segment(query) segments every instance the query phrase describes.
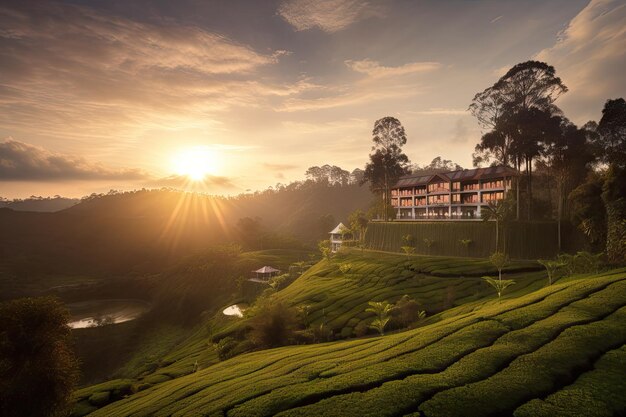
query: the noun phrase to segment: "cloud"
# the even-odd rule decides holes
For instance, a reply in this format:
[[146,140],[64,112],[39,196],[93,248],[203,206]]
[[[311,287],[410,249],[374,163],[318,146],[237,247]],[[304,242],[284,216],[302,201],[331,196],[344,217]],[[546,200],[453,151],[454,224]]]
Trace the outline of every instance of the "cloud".
[[498,21],[504,17],[501,15],[491,20],[490,23],[494,23]]
[[298,165],[290,164],[286,164],[266,163],[261,164],[266,168],[273,171],[278,171],[291,170],[299,168],[299,166]]
[[[317,96],[307,96],[295,95],[286,99],[276,110],[288,112],[307,111],[330,109],[339,107],[369,104],[373,102],[394,99],[405,99],[422,93],[427,87],[424,81],[424,76],[432,73],[436,70],[442,68],[442,64],[435,62],[413,62],[394,67],[382,65],[376,61],[368,59],[362,60],[348,60],[344,62],[348,68],[366,76],[354,82],[346,83],[333,86],[317,87]],[[384,78],[392,78],[384,83],[379,82]]]
[[308,30],[317,27],[323,31],[331,33],[342,30],[356,22],[371,17],[381,17],[383,14],[380,4],[374,4],[370,2],[362,0],[286,0],[278,7],[278,14],[282,17],[298,31]]
[[290,52],[283,50],[265,50],[260,52],[228,37],[196,26],[179,24],[172,20],[163,19],[156,24],[113,15],[84,6],[53,2],[0,2],[0,126],[14,134],[38,135],[42,138],[73,140],[87,147],[96,140],[105,153],[121,143],[125,147],[156,130],[193,128],[211,131],[223,113],[237,107],[257,108],[276,98],[287,97],[315,87],[305,78],[294,81],[274,82],[271,78],[258,76],[259,71],[280,62]]
[[348,60],[344,62],[348,67],[357,72],[369,75],[371,77],[379,78],[386,77],[394,77],[411,74],[434,71],[435,70],[441,68],[441,64],[437,62],[414,62],[395,67],[391,67],[380,65],[380,63],[376,61],[366,59],[364,60],[356,61]]
[[4,142],[0,142],[0,180],[15,181],[24,181],[35,180],[40,181],[63,180],[133,180],[145,178],[146,174],[139,170],[133,169],[111,169],[96,163],[89,162],[84,158],[50,152],[42,148],[18,141],[8,137]]
[[579,124],[591,119],[598,119],[605,100],[623,95],[626,90],[626,78],[623,73],[626,66],[626,4],[620,0],[593,0],[572,19],[567,27],[561,32],[555,45],[539,52],[534,58],[548,63],[556,68],[558,74],[569,88],[569,92],[562,97],[557,104],[563,108],[567,116]]

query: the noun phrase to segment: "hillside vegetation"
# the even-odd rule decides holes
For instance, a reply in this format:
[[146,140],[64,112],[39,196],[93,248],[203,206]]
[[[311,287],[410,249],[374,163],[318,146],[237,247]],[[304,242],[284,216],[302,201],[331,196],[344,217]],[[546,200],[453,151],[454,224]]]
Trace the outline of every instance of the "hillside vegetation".
[[586,416],[620,414],[626,409],[621,378],[626,370],[626,329],[623,324],[626,319],[626,270],[621,269],[599,275],[562,279],[556,284],[499,302],[493,299],[472,301],[447,311],[439,321],[413,330],[384,336],[304,346],[291,346],[242,355],[183,377],[163,383],[95,411],[93,416],[204,415],[253,416],[283,415],[342,416],[481,416],[496,415],[535,416],[575,415]]
[[[452,221],[436,222],[396,222],[373,222],[368,225],[365,241],[368,248],[385,251],[402,252],[403,236],[410,235],[415,239],[415,254],[432,255],[486,257],[496,251],[495,243],[496,221],[484,222]],[[506,251],[512,258],[523,259],[550,258],[559,254],[557,226],[556,222],[550,221],[532,222],[518,221],[500,227],[500,241],[506,245]],[[586,238],[568,222],[563,222],[562,229],[563,252],[575,253],[585,247]],[[426,245],[425,239],[429,239],[429,246]],[[467,246],[462,243],[463,239],[467,242]]]

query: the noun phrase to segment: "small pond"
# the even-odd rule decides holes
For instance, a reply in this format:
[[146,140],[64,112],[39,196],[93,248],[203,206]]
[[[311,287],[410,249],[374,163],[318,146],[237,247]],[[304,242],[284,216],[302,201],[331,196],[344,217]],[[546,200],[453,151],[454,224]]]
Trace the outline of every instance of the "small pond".
[[104,300],[93,300],[68,304],[67,307],[70,312],[71,320],[68,324],[73,329],[92,327],[105,324],[117,324],[136,319],[145,313],[150,310],[151,305],[145,301],[134,299],[108,299]]
[[243,316],[243,312],[247,306],[243,304],[235,304],[228,307],[223,310],[223,314],[230,316],[244,317]]

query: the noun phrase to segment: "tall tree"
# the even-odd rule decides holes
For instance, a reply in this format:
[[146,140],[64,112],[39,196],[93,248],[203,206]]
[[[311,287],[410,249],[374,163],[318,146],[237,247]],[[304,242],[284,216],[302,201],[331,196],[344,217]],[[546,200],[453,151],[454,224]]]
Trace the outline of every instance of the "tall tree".
[[[469,109],[483,128],[490,131],[482,137],[474,155],[474,163],[488,162],[493,156],[498,163],[515,166],[519,171],[524,162],[527,180],[528,217],[530,217],[532,208],[532,163],[540,154],[543,142],[551,125],[550,118],[561,113],[554,103],[559,96],[567,91],[567,88],[556,75],[554,67],[542,62],[528,61],[514,66],[491,87],[475,95]],[[519,198],[519,181],[516,186]]]
[[581,184],[589,171],[589,166],[595,159],[587,142],[586,130],[580,129],[565,119],[562,119],[560,125],[560,134],[551,135],[551,140],[546,140],[543,152],[544,160],[556,187],[557,201],[557,219],[558,247],[561,251],[561,224],[564,214],[564,208],[566,204],[566,198],[577,184]]
[[72,350],[70,330],[67,325],[69,314],[62,304],[53,297],[19,299],[0,304],[0,415],[5,416],[38,417],[66,415],[71,395],[78,378],[78,363]]
[[402,147],[407,141],[405,130],[399,120],[393,117],[385,117],[375,122],[373,132],[373,141],[372,152],[370,155],[370,161],[366,165],[362,183],[366,182],[370,182],[370,188],[373,192],[381,194],[383,207],[387,207],[390,203],[390,191],[392,186],[397,182],[400,177],[408,172],[409,159],[402,151]]
[[604,202],[607,216],[607,256],[611,262],[624,262],[626,258],[626,213],[626,101],[622,98],[607,101],[602,112],[602,117],[598,125],[598,132],[599,148],[603,150],[601,159],[609,166],[603,188],[602,198]]

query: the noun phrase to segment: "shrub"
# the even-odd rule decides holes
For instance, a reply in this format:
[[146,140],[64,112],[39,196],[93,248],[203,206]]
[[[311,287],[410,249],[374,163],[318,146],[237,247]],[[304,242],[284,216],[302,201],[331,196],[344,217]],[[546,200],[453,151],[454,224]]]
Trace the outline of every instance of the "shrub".
[[280,301],[276,301],[265,299],[261,305],[254,308],[254,315],[250,321],[251,329],[249,333],[249,340],[257,346],[265,348],[274,347],[288,344],[292,341],[294,332],[297,322],[297,311],[293,308],[288,307]]
[[340,270],[342,274],[347,275],[345,274],[349,273],[352,268],[352,264],[350,263],[343,263],[339,266],[339,270]]
[[420,310],[417,301],[411,298],[406,294],[401,297],[395,305],[395,307],[392,312],[394,317],[400,325],[402,327],[409,327],[413,323],[418,320],[425,318],[426,314],[425,312]]
[[225,337],[217,342],[214,346],[217,352],[218,356],[220,360],[225,360],[230,358],[233,356],[232,351],[237,346],[237,342],[234,338],[230,337]]
[[330,240],[326,239],[328,240],[323,240],[319,242],[318,243],[318,248],[321,254],[324,259],[328,259],[330,258],[332,254]]
[[360,321],[356,326],[354,329],[354,333],[356,337],[362,337],[368,334],[370,329],[369,325],[364,321]]
[[91,395],[88,400],[91,404],[97,407],[102,407],[106,405],[110,402],[111,397],[111,393],[109,391],[106,391],[102,392],[97,392]]

